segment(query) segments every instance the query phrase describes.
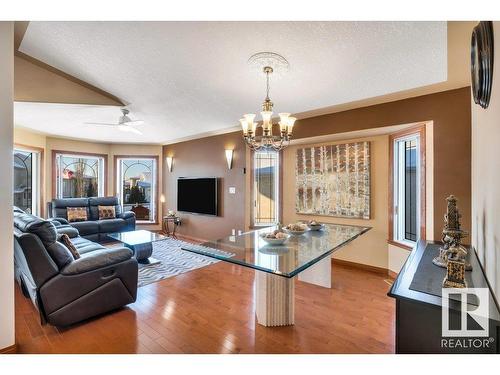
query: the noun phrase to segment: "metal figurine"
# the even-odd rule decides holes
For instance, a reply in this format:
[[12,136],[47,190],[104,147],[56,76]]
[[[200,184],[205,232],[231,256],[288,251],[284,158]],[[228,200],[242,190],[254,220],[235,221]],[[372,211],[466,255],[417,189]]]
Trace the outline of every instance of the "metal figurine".
[[443,288],[467,288],[467,282],[465,278],[466,266],[465,258],[467,254],[466,249],[462,246],[455,247],[454,246],[449,248],[448,254],[447,265],[447,273],[443,281]]
[[[455,196],[451,195],[446,198],[447,202],[447,212],[444,217],[445,224],[442,233],[442,239],[443,245],[440,249],[440,254],[433,259],[433,263],[438,266],[445,268],[447,268],[449,259],[452,258],[456,261],[463,259],[464,264],[467,271],[473,270],[470,264],[465,262],[465,257],[467,254],[467,249],[460,244],[463,238],[467,237],[468,233],[461,229],[460,221],[461,215],[458,210],[457,205],[457,200]],[[459,258],[455,257],[460,255]]]

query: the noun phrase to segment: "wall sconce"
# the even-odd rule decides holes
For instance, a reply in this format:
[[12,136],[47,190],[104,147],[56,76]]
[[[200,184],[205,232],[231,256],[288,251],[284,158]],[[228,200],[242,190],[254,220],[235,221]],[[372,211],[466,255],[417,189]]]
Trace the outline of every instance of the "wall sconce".
[[174,157],[169,156],[167,157],[166,158],[167,165],[169,172],[172,172],[173,158]]
[[225,152],[226,159],[227,161],[228,169],[230,169],[232,168],[233,150],[231,149],[226,149]]
[[160,199],[160,201],[162,204],[166,202],[166,199],[164,194],[161,194]]

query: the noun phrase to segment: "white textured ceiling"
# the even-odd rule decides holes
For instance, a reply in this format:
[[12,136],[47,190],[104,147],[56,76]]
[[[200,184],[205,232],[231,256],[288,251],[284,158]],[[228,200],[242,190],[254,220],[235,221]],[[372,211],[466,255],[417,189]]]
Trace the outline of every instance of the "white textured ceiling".
[[271,98],[275,103],[275,112],[298,113],[437,83],[447,80],[447,22],[31,22],[19,50],[27,54],[110,93],[130,104],[131,118],[145,120],[143,137],[82,123],[115,121],[120,114],[119,108],[46,104],[16,103],[15,120],[17,125],[60,136],[83,138],[114,142],[133,142],[164,143],[209,132],[217,132],[236,126],[242,113],[258,112],[265,95],[265,81],[248,67],[247,60],[255,52],[274,51],[286,57],[290,63],[290,70],[281,80],[271,81]]

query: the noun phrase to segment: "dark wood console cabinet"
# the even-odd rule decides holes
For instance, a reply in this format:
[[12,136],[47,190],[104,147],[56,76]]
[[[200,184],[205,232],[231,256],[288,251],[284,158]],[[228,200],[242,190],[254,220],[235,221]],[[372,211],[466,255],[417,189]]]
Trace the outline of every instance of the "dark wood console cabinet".
[[[395,339],[396,353],[500,353],[499,333],[500,321],[500,316],[498,304],[485,275],[476,253],[473,249],[469,249],[468,259],[473,267],[472,271],[468,272],[469,288],[488,288],[489,332],[488,337],[442,337],[442,299],[441,294],[436,292],[441,286],[446,270],[436,266],[428,267],[427,263],[419,267],[421,261],[427,262],[439,246],[439,243],[420,240],[410,255],[387,295],[396,299],[396,335]],[[460,327],[461,311],[461,305],[459,301],[450,299],[448,313],[449,320]],[[479,302],[471,303],[467,300],[467,310],[475,309]],[[425,288],[415,288],[414,281]],[[426,292],[421,290],[427,288]]]

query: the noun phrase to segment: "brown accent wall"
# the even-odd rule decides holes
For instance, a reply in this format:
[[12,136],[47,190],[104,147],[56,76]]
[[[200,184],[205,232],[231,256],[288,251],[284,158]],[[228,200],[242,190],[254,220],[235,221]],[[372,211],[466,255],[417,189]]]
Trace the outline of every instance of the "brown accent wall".
[[[294,128],[296,139],[397,125],[433,121],[434,207],[434,238],[440,239],[444,214],[446,208],[445,199],[450,193],[459,197],[459,207],[463,216],[463,228],[470,231],[471,225],[471,125],[470,86],[458,89],[376,105],[299,120]],[[217,234],[228,235],[232,228],[243,229],[246,215],[243,192],[245,180],[241,170],[245,165],[244,148],[240,132],[205,138],[164,146],[163,151],[165,157],[172,153],[174,157],[174,165],[172,174],[165,170],[164,191],[167,197],[166,209],[176,208],[176,177],[199,175],[203,176],[218,175],[227,179],[223,185],[226,191],[228,186],[237,186],[237,195],[228,197],[224,190],[224,209],[222,218],[196,217],[192,215],[187,216],[186,225],[181,228],[182,233],[199,238],[215,238]],[[225,166],[224,146],[227,141],[236,145],[234,169],[228,172]]]
[[[164,163],[163,188],[166,200],[164,207],[164,212],[169,209],[177,210],[177,178],[182,177],[220,177],[219,213],[218,217],[180,213],[182,220],[182,225],[177,229],[179,234],[200,239],[214,239],[230,235],[232,229],[244,231],[245,227],[245,175],[243,171],[246,163],[246,150],[239,131],[226,134],[163,146],[163,155],[164,161],[167,156],[173,156],[173,163],[172,172],[168,171],[167,162]],[[228,170],[225,154],[225,148],[234,148],[232,169]],[[236,187],[236,194],[229,194],[229,187]]]
[[465,230],[471,230],[471,123],[470,86],[458,89],[407,99],[299,120],[294,127],[294,138],[302,138],[396,125],[429,121],[433,121],[434,147],[434,237],[438,240],[441,236],[443,218],[446,208],[445,197],[452,193],[459,198],[459,205],[463,218],[463,226]]

